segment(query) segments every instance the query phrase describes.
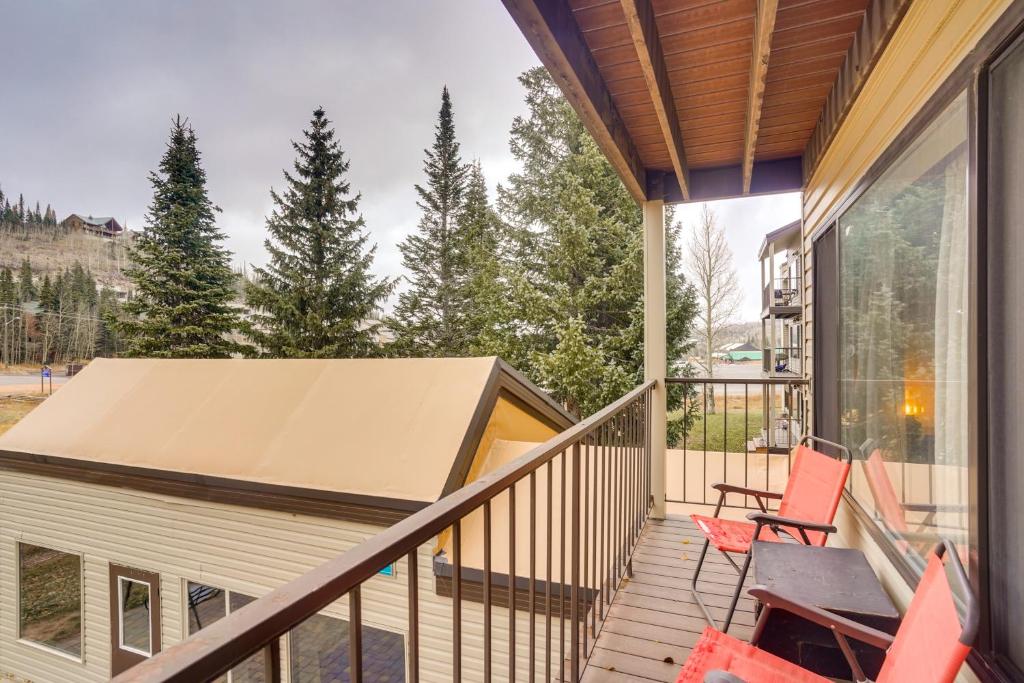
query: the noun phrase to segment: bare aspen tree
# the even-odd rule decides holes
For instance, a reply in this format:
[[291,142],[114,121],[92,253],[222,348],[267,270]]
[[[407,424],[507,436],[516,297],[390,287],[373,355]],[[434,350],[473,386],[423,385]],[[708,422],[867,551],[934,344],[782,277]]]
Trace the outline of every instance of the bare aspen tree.
[[[718,224],[716,215],[705,203],[687,245],[687,263],[688,275],[696,290],[699,311],[694,321],[696,337],[699,341],[700,356],[697,361],[709,378],[714,376],[713,353],[721,334],[734,318],[741,301],[741,294],[733,261],[733,255],[726,241],[723,228]],[[714,412],[715,404],[713,384],[707,386],[708,412]]]

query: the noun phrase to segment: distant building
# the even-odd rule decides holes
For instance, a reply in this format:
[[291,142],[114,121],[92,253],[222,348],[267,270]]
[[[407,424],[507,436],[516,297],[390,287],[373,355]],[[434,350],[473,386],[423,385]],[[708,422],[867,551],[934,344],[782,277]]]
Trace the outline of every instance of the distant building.
[[124,229],[114,217],[101,217],[85,216],[78,214],[71,214],[60,224],[70,230],[82,231],[104,237],[116,237],[124,234]]
[[748,342],[735,342],[723,346],[714,356],[728,362],[757,361],[762,360],[762,351]]

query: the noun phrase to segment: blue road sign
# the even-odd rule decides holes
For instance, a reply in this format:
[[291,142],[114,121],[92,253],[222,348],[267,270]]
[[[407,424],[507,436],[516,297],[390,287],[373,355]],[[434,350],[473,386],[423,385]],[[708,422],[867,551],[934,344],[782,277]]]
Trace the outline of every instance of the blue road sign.
[[52,375],[52,370],[49,368],[43,368],[42,371],[42,377],[45,378],[50,378]]

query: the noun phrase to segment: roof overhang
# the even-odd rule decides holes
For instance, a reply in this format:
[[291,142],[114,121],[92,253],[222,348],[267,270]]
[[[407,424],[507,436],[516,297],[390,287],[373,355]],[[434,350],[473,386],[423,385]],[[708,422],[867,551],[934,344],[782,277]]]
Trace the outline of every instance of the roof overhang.
[[699,201],[801,190],[911,0],[723,0],[712,3],[689,0],[503,0],[504,4],[635,200],[660,199],[671,202]]

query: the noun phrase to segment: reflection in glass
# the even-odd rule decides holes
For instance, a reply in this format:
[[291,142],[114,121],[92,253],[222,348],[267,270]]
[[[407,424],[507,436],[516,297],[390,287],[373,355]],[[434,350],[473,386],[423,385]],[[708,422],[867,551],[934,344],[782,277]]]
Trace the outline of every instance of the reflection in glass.
[[841,350],[840,355],[840,411],[843,442],[860,450],[861,462],[852,473],[852,493],[914,566],[923,567],[922,559],[941,535],[966,547],[967,525],[967,412],[966,391],[968,340],[967,128],[966,95],[961,95],[942,112],[839,220]]
[[151,654],[151,630],[150,587],[148,583],[129,579],[123,576],[118,578],[119,590],[120,622],[120,647],[147,655]]
[[19,542],[19,638],[47,646],[77,657],[81,657],[81,556]]

